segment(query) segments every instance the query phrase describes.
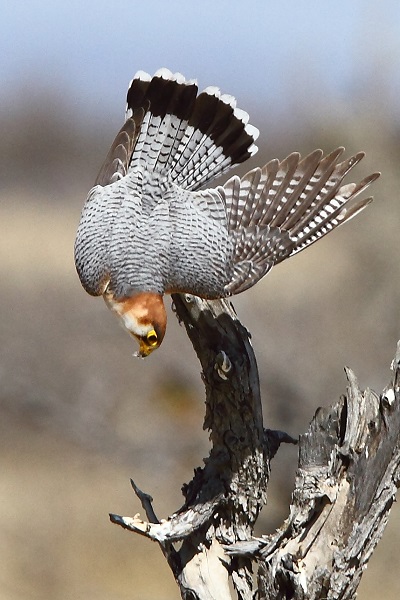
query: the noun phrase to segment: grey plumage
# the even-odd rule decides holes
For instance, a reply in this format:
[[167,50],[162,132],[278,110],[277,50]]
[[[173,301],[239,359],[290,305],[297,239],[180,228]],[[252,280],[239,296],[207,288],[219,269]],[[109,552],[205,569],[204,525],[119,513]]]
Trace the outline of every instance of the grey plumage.
[[208,298],[216,298],[238,293],[252,286],[276,264],[305,248],[362,210],[370,200],[353,201],[379,174],[371,175],[358,184],[341,185],[344,178],[363,156],[362,152],[339,163],[342,147],[323,158],[323,151],[317,150],[303,159],[295,152],[281,162],[273,160],[263,167],[252,170],[241,179],[234,175],[224,186],[201,190],[208,182],[255,153],[258,131],[248,124],[248,114],[236,108],[234,97],[220,94],[216,88],[208,88],[199,95],[196,83],[162,69],[153,77],[141,72],[135,76],[128,91],[126,121],[116,138],[83,209],[75,245],[76,266],[83,286],[91,295],[102,295],[106,290],[118,300],[139,292],[186,292]]

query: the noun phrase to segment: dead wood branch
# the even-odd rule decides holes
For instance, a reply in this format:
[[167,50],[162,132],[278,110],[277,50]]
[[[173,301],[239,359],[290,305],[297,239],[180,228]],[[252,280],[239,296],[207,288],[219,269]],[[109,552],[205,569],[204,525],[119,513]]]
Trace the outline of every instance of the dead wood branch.
[[[132,484],[147,516],[147,523],[137,515],[133,518],[110,515],[113,522],[158,542],[174,574],[183,598],[190,600],[231,600],[230,577],[239,600],[290,598],[297,600],[324,598],[333,600],[354,598],[364,568],[384,530],[400,478],[400,427],[399,380],[400,345],[393,363],[393,379],[379,398],[371,389],[361,393],[352,370],[346,369],[349,384],[347,392],[333,407],[318,410],[307,433],[300,437],[298,470],[288,518],[275,534],[256,539],[252,535],[255,522],[265,501],[270,461],[282,442],[296,442],[288,434],[263,429],[257,366],[247,331],[238,320],[231,304],[226,301],[206,301],[195,297],[174,295],[176,315],[185,326],[200,361],[206,392],[206,411],[204,427],[210,430],[212,449],[202,468],[197,469],[191,482],[183,487],[185,502],[177,512],[164,521],[158,521],[153,509],[151,497]],[[257,565],[259,577],[253,578],[253,569]]]

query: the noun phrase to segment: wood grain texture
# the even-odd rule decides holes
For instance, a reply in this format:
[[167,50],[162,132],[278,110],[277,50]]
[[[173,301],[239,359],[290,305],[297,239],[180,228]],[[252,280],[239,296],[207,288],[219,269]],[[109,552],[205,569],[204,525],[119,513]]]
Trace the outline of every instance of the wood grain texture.
[[370,390],[361,391],[352,370],[346,369],[348,384],[347,393],[332,406],[318,409],[307,431],[299,440],[299,461],[288,519],[273,535],[253,538],[254,525],[265,501],[271,460],[282,442],[295,443],[285,432],[275,432],[263,428],[257,365],[247,331],[237,318],[232,305],[226,300],[208,301],[192,296],[173,295],[177,318],[184,324],[201,364],[206,393],[206,410],[204,427],[210,430],[211,451],[202,468],[197,468],[191,482],[182,488],[185,499],[183,506],[166,520],[158,521],[151,506],[152,499],[133,485],[148,518],[146,523],[137,515],[133,518],[110,515],[113,522],[158,542],[173,572],[183,598],[187,600],[231,600],[233,592],[239,600],[290,598],[294,600],[349,600],[354,598],[364,569],[383,533],[400,479],[400,342],[392,365],[393,377],[380,396]]

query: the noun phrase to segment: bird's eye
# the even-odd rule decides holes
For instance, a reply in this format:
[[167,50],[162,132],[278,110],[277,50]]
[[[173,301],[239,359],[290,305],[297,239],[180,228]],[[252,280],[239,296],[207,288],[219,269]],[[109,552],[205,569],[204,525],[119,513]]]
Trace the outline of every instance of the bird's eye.
[[146,339],[149,345],[153,347],[157,346],[158,342],[158,338],[157,334],[155,330],[151,330],[147,333],[146,338]]

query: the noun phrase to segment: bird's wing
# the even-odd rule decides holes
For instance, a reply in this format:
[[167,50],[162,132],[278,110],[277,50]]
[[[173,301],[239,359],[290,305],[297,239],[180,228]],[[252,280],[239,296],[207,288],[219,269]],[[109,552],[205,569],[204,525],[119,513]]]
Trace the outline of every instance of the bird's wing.
[[130,117],[126,121],[116,136],[96,179],[95,184],[103,187],[115,182],[124,177],[127,173],[132,154],[139,135],[145,112],[141,107],[134,111]]
[[263,167],[252,170],[241,179],[234,175],[223,187],[217,188],[226,203],[228,228],[234,241],[233,270],[232,281],[225,287],[227,294],[236,294],[252,286],[276,264],[307,247],[358,213],[370,202],[371,198],[353,202],[355,198],[371,184],[380,174],[375,172],[357,184],[353,183],[342,185],[342,180],[365,154],[359,153],[341,162],[337,162],[344,149],[339,148],[323,158],[322,150],[316,150],[303,159],[295,152],[282,161],[272,160]]
[[110,235],[110,221],[113,217],[108,195],[101,186],[95,186],[90,192],[83,208],[74,246],[75,264],[82,285],[89,294],[97,296],[103,293],[109,279],[108,255]]
[[90,294],[96,296],[103,294],[117,265],[123,272],[127,260],[131,258],[130,247],[130,242],[135,239],[142,210],[141,200],[134,186],[129,186],[129,182],[124,179],[115,181],[105,186],[97,185],[91,190],[83,208],[74,246],[76,268],[83,287]]
[[145,114],[143,108],[137,108],[126,121],[116,136],[96,179],[95,185],[90,191],[82,212],[75,242],[75,260],[77,271],[84,289],[89,293],[96,296],[103,294],[110,277],[110,256],[113,251],[113,242],[119,233],[129,235],[129,230],[134,229],[140,209],[140,203],[138,197],[132,194],[125,188],[130,183],[124,180]]

